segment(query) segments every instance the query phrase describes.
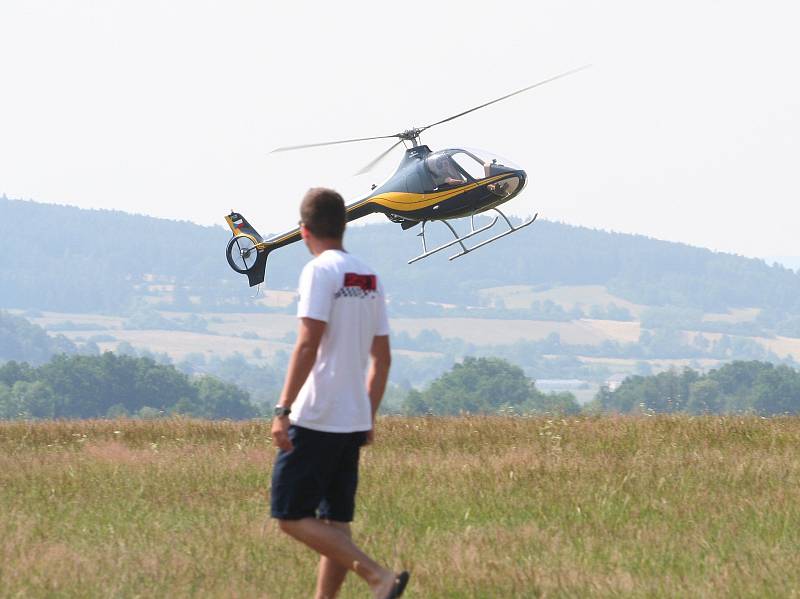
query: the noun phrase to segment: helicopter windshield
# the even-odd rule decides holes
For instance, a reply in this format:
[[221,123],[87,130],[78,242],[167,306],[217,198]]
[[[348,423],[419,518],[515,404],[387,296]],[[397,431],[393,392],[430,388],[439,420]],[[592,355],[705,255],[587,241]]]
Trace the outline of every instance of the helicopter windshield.
[[491,152],[485,150],[473,148],[464,148],[461,151],[479,161],[486,167],[493,165],[502,167],[513,170],[521,170],[521,167],[512,161]]
[[472,154],[464,151],[456,150],[451,155],[453,161],[455,161],[458,165],[464,171],[472,178],[477,180],[487,176],[483,161]]

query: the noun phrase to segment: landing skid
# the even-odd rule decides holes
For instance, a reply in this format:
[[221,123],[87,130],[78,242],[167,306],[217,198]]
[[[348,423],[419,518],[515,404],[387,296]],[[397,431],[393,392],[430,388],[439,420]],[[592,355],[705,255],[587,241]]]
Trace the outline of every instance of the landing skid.
[[[474,218],[474,214],[470,216],[470,222],[471,228],[470,232],[460,237],[450,223],[445,220],[440,221],[447,226],[453,234],[455,239],[430,250],[427,249],[425,233],[426,220],[421,223],[421,231],[416,235],[422,237],[423,253],[409,260],[407,264],[411,264],[447,248],[457,244],[461,246],[461,251],[448,259],[451,260],[465,255],[470,252],[530,225],[537,219],[538,213],[521,225],[514,227],[506,216],[497,208],[492,208],[500,215],[494,217],[490,223],[477,229],[475,227]],[[509,228],[509,229],[487,240],[483,241],[472,247],[468,247],[462,242],[480,233],[491,229],[497,222],[501,216]]]

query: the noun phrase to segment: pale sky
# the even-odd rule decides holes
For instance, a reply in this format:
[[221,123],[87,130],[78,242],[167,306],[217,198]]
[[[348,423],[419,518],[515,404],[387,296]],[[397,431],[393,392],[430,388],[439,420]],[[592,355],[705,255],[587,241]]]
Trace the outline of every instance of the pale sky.
[[387,176],[401,157],[401,149],[369,176],[352,174],[392,143],[380,141],[272,155],[268,151],[284,145],[387,134],[429,123],[588,62],[592,68],[431,130],[422,138],[433,150],[464,145],[505,155],[529,171],[527,190],[507,205],[509,213],[523,215],[536,211],[549,220],[651,236],[752,256],[800,255],[797,225],[800,214],[800,37],[797,33],[800,11],[794,2],[678,1],[384,2],[325,2],[0,0],[0,195],[218,224],[231,207],[245,214],[264,234],[293,227],[300,197],[309,186],[331,185],[353,200]]

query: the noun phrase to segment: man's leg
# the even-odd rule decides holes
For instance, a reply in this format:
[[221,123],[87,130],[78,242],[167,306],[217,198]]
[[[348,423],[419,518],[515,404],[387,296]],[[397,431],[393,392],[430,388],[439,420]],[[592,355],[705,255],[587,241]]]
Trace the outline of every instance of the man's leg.
[[[336,597],[344,581],[349,570],[339,565],[334,561],[322,555],[319,564],[316,596],[315,599],[332,599]],[[352,537],[349,523],[338,522],[327,520],[323,520],[324,523],[340,530],[349,538],[352,539]]]
[[296,539],[330,560],[333,564],[346,571],[352,570],[367,582],[376,598],[381,599],[387,596],[394,586],[395,575],[392,571],[382,567],[359,549],[352,541],[349,536],[338,527],[332,526],[315,518],[304,518],[299,520],[279,520],[279,525],[282,531]]

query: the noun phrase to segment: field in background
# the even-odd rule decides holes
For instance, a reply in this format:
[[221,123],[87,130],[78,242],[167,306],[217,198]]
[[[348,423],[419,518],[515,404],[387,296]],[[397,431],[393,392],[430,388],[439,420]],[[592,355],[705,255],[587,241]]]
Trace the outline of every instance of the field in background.
[[[54,334],[59,333],[78,343],[93,341],[101,351],[117,350],[121,343],[156,353],[164,353],[177,363],[191,354],[201,354],[207,358],[225,358],[238,353],[254,364],[283,363],[285,357],[277,356],[291,351],[297,325],[293,314],[271,312],[237,313],[156,311],[151,306],[151,320],[107,315],[43,312],[29,314],[19,310],[13,310]],[[540,341],[556,333],[563,344],[598,347],[607,342],[623,345],[637,344],[644,329],[638,320],[624,321],[588,317],[565,321],[553,320],[447,317],[445,312],[435,317],[391,318],[392,332],[416,336],[425,331],[434,331],[444,338],[456,339],[483,348],[494,345],[510,345],[518,341]],[[568,366],[549,369],[538,364],[538,371],[528,373],[549,385],[548,389],[572,391],[574,380],[581,379],[591,390],[574,391],[581,401],[591,400],[598,385],[617,385],[625,376],[688,366],[697,369],[715,368],[721,360],[696,357],[698,351],[663,351],[670,358],[623,358],[597,356],[591,351],[577,353],[566,349],[564,355],[573,362]],[[521,310],[530,308],[533,302],[552,302],[567,311],[578,306],[586,314],[600,315],[611,304],[628,311],[634,320],[640,318],[649,307],[629,302],[612,294],[602,285],[562,286],[548,289],[527,285],[484,288],[480,293],[482,305]],[[691,345],[702,335],[700,346],[718,341],[724,336],[746,348],[760,347],[782,358],[790,357],[800,362],[800,338],[756,336],[719,332],[680,330],[669,343]],[[760,309],[742,308],[723,313],[702,313],[702,321],[724,325],[743,325],[739,331],[757,331]],[[422,364],[443,355],[435,346],[420,345],[418,350],[412,345],[396,352]],[[295,299],[294,292],[265,290],[261,300],[266,306],[287,308]],[[420,387],[436,374],[421,366],[418,374],[411,366],[404,380]],[[737,349],[724,360],[758,358],[761,353]],[[170,285],[152,285],[150,293],[172,293]],[[564,388],[553,388],[552,383],[564,380]],[[521,361],[521,366],[531,369],[531,364]],[[195,323],[181,328],[180,322]]]
[[636,342],[639,336],[639,323],[588,319],[582,319],[566,322],[525,320],[438,317],[440,318],[392,318],[391,323],[393,331],[406,332],[414,336],[427,329],[436,331],[443,337],[454,337],[478,345],[495,345],[510,344],[520,340],[540,340],[555,332],[565,344],[598,345],[604,341],[615,339],[622,342]]
[[[207,320],[208,332],[149,329],[141,330],[124,328],[125,318],[119,317],[91,314],[44,312],[36,316],[26,316],[33,323],[43,327],[53,334],[61,334],[73,341],[80,342],[97,338],[96,344],[101,351],[114,351],[122,341],[128,343],[136,348],[166,354],[175,361],[180,361],[190,354],[202,354],[207,357],[227,357],[237,353],[242,354],[254,363],[259,363],[274,357],[277,352],[291,352],[297,328],[297,319],[293,315],[268,313],[196,313],[163,311],[159,313],[169,319],[182,319],[194,314]],[[415,359],[425,359],[437,353],[405,350],[396,350],[397,355],[405,355]],[[22,310],[10,310],[15,314],[25,316]],[[65,328],[65,323],[73,328]]]
[[502,300],[504,306],[509,309],[522,309],[529,308],[534,301],[544,302],[549,300],[567,310],[577,307],[588,308],[594,305],[603,306],[613,303],[622,308],[628,309],[635,317],[648,307],[629,301],[609,293],[603,285],[561,286],[539,291],[535,286],[523,285],[515,285],[482,289],[479,294],[484,300],[490,303]]
[[[413,572],[407,597],[649,597],[794,596],[800,579],[800,419],[649,417],[557,419],[492,418],[385,418],[380,421],[376,446],[365,450],[355,537],[384,562]],[[296,598],[312,595],[315,560],[311,552],[281,536],[265,516],[272,452],[265,422],[117,421],[0,424],[0,597],[108,597],[163,596]],[[346,585],[343,598],[368,597],[360,583],[351,578]]]

